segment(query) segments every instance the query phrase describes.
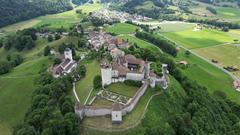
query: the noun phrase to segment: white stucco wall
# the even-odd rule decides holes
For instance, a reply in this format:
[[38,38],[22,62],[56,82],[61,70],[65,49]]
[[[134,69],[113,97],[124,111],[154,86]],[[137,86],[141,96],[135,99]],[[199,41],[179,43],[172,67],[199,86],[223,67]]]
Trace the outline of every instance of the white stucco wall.
[[144,73],[141,74],[137,73],[127,73],[127,75],[126,79],[128,80],[141,81],[144,79]]
[[102,85],[103,85],[103,86],[111,84],[112,78],[112,69],[110,68],[104,69],[106,68],[101,68]]
[[112,111],[112,121],[115,122],[122,122],[122,112],[120,111]]

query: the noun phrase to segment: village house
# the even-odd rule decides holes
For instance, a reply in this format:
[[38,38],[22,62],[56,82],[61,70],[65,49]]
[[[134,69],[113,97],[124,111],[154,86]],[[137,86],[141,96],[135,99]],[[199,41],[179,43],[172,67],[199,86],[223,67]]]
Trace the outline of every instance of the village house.
[[72,54],[72,50],[68,48],[66,48],[64,52],[64,58],[60,61],[62,61],[60,64],[56,65],[55,64],[52,68],[52,72],[54,77],[57,78],[63,75],[65,75],[70,73],[77,67],[77,63],[74,59],[73,61]]
[[113,36],[105,32],[103,32],[93,31],[88,34],[88,41],[92,48],[96,50],[98,50],[102,47],[107,48],[109,52],[110,51],[115,48],[120,48],[120,49],[124,48],[128,48],[129,46],[129,44],[125,41],[120,38],[116,37]]

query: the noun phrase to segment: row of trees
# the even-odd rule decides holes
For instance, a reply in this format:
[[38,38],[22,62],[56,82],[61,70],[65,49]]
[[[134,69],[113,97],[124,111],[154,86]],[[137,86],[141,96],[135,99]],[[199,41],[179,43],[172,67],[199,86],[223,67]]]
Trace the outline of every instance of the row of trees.
[[147,41],[152,43],[159,47],[160,49],[169,54],[175,57],[177,56],[176,44],[175,46],[174,43],[171,42],[159,37],[155,37],[155,36],[149,33],[143,32],[136,32],[136,37],[147,40]]
[[19,31],[16,33],[3,38],[2,40],[1,38],[0,45],[6,49],[4,50],[11,50],[9,49],[14,48],[19,51],[23,51],[25,49],[29,50],[35,47],[36,43],[35,45],[35,40],[37,40],[37,36],[36,33],[37,31],[35,29],[31,28],[32,29],[27,29],[20,31]]
[[72,77],[68,76],[63,77],[58,79],[54,79],[51,75],[45,72],[41,72],[40,77],[36,80],[36,84],[38,84],[38,88],[34,92],[33,94],[31,106],[26,114],[25,118],[23,123],[15,127],[13,134],[16,135],[37,135],[41,134],[48,135],[79,135],[80,133],[79,125],[80,123],[78,116],[74,112],[74,103],[71,98],[68,94],[69,94],[72,88],[72,81],[73,83]]
[[7,60],[1,60],[0,63],[0,75],[3,74],[10,72],[13,68],[19,65],[23,62],[23,58],[18,54],[11,54],[13,55],[8,55],[6,59]]

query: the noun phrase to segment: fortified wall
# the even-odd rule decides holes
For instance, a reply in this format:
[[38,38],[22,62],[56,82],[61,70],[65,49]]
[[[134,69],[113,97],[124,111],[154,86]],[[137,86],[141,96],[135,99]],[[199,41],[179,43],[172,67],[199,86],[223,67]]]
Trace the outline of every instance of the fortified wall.
[[[75,112],[82,120],[85,117],[95,117],[100,116],[111,115],[113,110],[113,108],[111,107],[99,107],[93,106],[83,105],[79,103],[75,105]],[[149,84],[149,83],[146,79],[143,84],[139,89],[130,102],[123,106],[122,106],[120,110],[117,111],[120,111],[122,113],[122,117],[123,116],[132,111],[140,99],[144,94],[148,88]]]

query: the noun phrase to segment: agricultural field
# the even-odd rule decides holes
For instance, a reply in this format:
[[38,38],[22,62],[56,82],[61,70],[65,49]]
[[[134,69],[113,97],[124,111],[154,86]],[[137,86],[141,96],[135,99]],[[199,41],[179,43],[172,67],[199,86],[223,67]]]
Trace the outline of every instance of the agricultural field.
[[[222,62],[223,65],[228,65],[228,63],[232,65],[238,65],[239,63],[237,58],[239,57],[237,50],[235,50],[233,46],[229,46],[225,43],[232,43],[234,39],[238,39],[238,31],[231,31],[227,33],[215,30],[205,29],[198,31],[192,31],[192,29],[186,29],[185,31],[171,32],[166,32],[159,34],[165,37],[170,40],[176,42],[176,44],[180,45],[195,52],[200,55],[210,60],[214,58],[219,59],[219,62]],[[209,92],[212,93],[217,90],[225,92],[229,98],[238,103],[240,103],[240,94],[233,88],[232,83],[233,81],[231,77],[219,69],[198,57],[192,54],[189,56],[185,56],[185,51],[183,48],[179,53],[176,59],[176,62],[184,60],[188,62],[189,64],[188,68],[182,70],[187,76],[193,80],[195,80],[202,85],[208,88]],[[228,61],[234,58],[230,63]]]
[[240,9],[238,8],[221,7],[218,7],[217,10],[217,17],[222,18],[230,19],[234,21],[240,21]]
[[[240,56],[239,54],[240,50],[240,46],[237,46],[232,44],[228,44],[226,45],[222,45],[210,47],[205,48],[195,49],[193,51],[210,60],[217,60],[219,65],[222,67],[232,66],[236,66],[236,67],[240,68]],[[236,72],[231,72],[235,75],[239,77],[240,77],[240,72],[238,71]]]
[[211,94],[215,91],[223,91],[225,94],[226,92],[227,97],[233,101],[240,104],[240,93],[235,90],[232,85],[233,81],[231,77],[230,76],[214,66],[205,61],[198,57],[192,54],[190,56],[186,56],[185,54],[185,50],[183,48],[179,53],[176,59],[176,62],[183,60],[187,61],[189,64],[189,66],[185,69],[182,70],[189,78],[196,81],[203,86],[205,86]]
[[152,21],[148,22],[136,22],[139,24],[150,25],[152,27],[157,28],[155,27],[160,27],[160,30],[158,31],[163,32],[174,32],[183,31],[187,29],[191,29],[196,25],[193,23],[189,23],[174,21],[165,21],[161,22],[157,21]]
[[96,61],[92,61],[85,63],[85,65],[87,70],[86,75],[86,76],[78,82],[76,84],[76,91],[78,96],[80,100],[80,102],[85,102],[86,99],[93,87],[93,82],[94,78],[96,75],[100,75],[100,63]]
[[220,31],[203,28],[203,30],[197,31],[193,31],[192,29],[188,29],[184,31],[177,32],[173,32],[161,33],[162,34],[168,38],[181,45],[189,49],[193,49],[206,47],[218,45],[226,43],[232,43],[235,38],[228,35],[229,34],[221,31]]
[[138,27],[130,24],[124,23],[118,23],[116,24],[115,24],[107,28],[106,31],[112,33],[119,35],[120,34],[134,34],[137,28]]

